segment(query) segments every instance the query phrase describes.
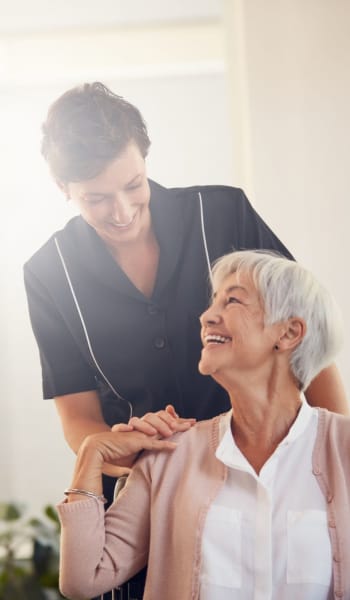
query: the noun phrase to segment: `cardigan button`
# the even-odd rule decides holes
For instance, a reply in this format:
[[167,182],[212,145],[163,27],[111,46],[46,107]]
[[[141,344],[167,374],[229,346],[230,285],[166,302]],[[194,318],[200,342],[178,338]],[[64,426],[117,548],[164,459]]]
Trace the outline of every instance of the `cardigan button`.
[[165,347],[166,343],[166,339],[160,336],[159,336],[154,339],[154,344],[155,348],[159,349],[163,349]]
[[155,305],[151,304],[150,303],[147,307],[147,311],[150,316],[154,316],[158,314],[158,309]]

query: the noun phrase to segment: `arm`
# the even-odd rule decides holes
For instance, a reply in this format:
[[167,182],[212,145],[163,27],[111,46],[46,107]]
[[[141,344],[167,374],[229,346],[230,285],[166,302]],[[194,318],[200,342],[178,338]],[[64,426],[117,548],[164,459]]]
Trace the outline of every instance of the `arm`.
[[[104,514],[102,501],[80,495],[69,494],[67,502],[58,506],[62,527],[60,576],[60,588],[64,595],[78,599],[94,596],[121,584],[146,564],[148,555],[150,519],[150,492],[151,478],[149,470],[153,457],[144,457],[142,468],[138,465],[133,471],[126,486],[112,507]],[[104,463],[112,461],[116,462],[143,449],[173,451],[175,444],[166,440],[159,440],[133,430],[131,426],[122,424],[117,427],[115,431],[88,436],[79,450],[71,487],[90,491],[98,495],[102,494],[101,471]]]
[[[60,396],[55,398],[55,403],[61,422],[65,439],[72,450],[77,454],[82,443],[86,437],[92,434],[97,433],[107,432],[111,430],[109,426],[104,422],[98,395],[95,390],[88,391]],[[102,471],[107,475],[114,477],[120,476],[125,470],[125,468],[121,469],[121,465],[117,466],[110,464],[105,464]],[[125,464],[124,467],[130,467],[132,462]]]
[[335,365],[331,365],[331,366],[321,371],[317,377],[311,383],[305,393],[307,400],[312,406],[322,407],[334,412],[346,415],[350,415],[349,405],[338,369]]

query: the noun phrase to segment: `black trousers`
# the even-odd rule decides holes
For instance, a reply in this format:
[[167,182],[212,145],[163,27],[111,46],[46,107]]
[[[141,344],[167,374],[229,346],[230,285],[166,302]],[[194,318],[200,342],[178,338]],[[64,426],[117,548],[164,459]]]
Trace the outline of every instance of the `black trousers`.
[[147,569],[145,568],[137,574],[130,580],[118,588],[112,591],[106,593],[92,600],[142,600],[143,597],[145,581]]

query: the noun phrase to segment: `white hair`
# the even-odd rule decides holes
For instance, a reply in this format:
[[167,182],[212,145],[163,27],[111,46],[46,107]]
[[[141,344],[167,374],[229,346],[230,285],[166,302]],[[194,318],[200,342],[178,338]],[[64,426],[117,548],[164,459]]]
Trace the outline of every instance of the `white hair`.
[[342,344],[343,336],[343,325],[339,309],[333,297],[319,281],[306,269],[299,264],[276,253],[267,251],[237,251],[226,255],[216,261],[213,268],[213,276],[212,283],[214,292],[220,287],[227,276],[234,273],[244,273],[250,275],[261,299],[264,309],[266,325],[278,323],[294,317],[301,317],[306,322],[306,334],[300,343],[291,354],[290,365],[291,371],[298,382],[300,389],[304,390],[319,372],[333,361]]

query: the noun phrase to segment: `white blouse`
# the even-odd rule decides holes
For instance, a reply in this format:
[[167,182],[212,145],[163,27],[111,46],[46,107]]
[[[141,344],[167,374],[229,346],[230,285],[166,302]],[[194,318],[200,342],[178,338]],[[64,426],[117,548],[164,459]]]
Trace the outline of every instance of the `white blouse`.
[[304,401],[297,417],[286,438],[282,441],[257,475],[251,466],[235,444],[230,427],[232,412],[223,416],[220,424],[222,437],[215,456],[228,467],[228,478],[209,510],[205,524],[202,542],[202,559],[200,581],[200,600],[326,600],[331,598],[332,568],[331,549],[327,525],[326,502],[312,471],[312,454],[317,429],[318,413]]

